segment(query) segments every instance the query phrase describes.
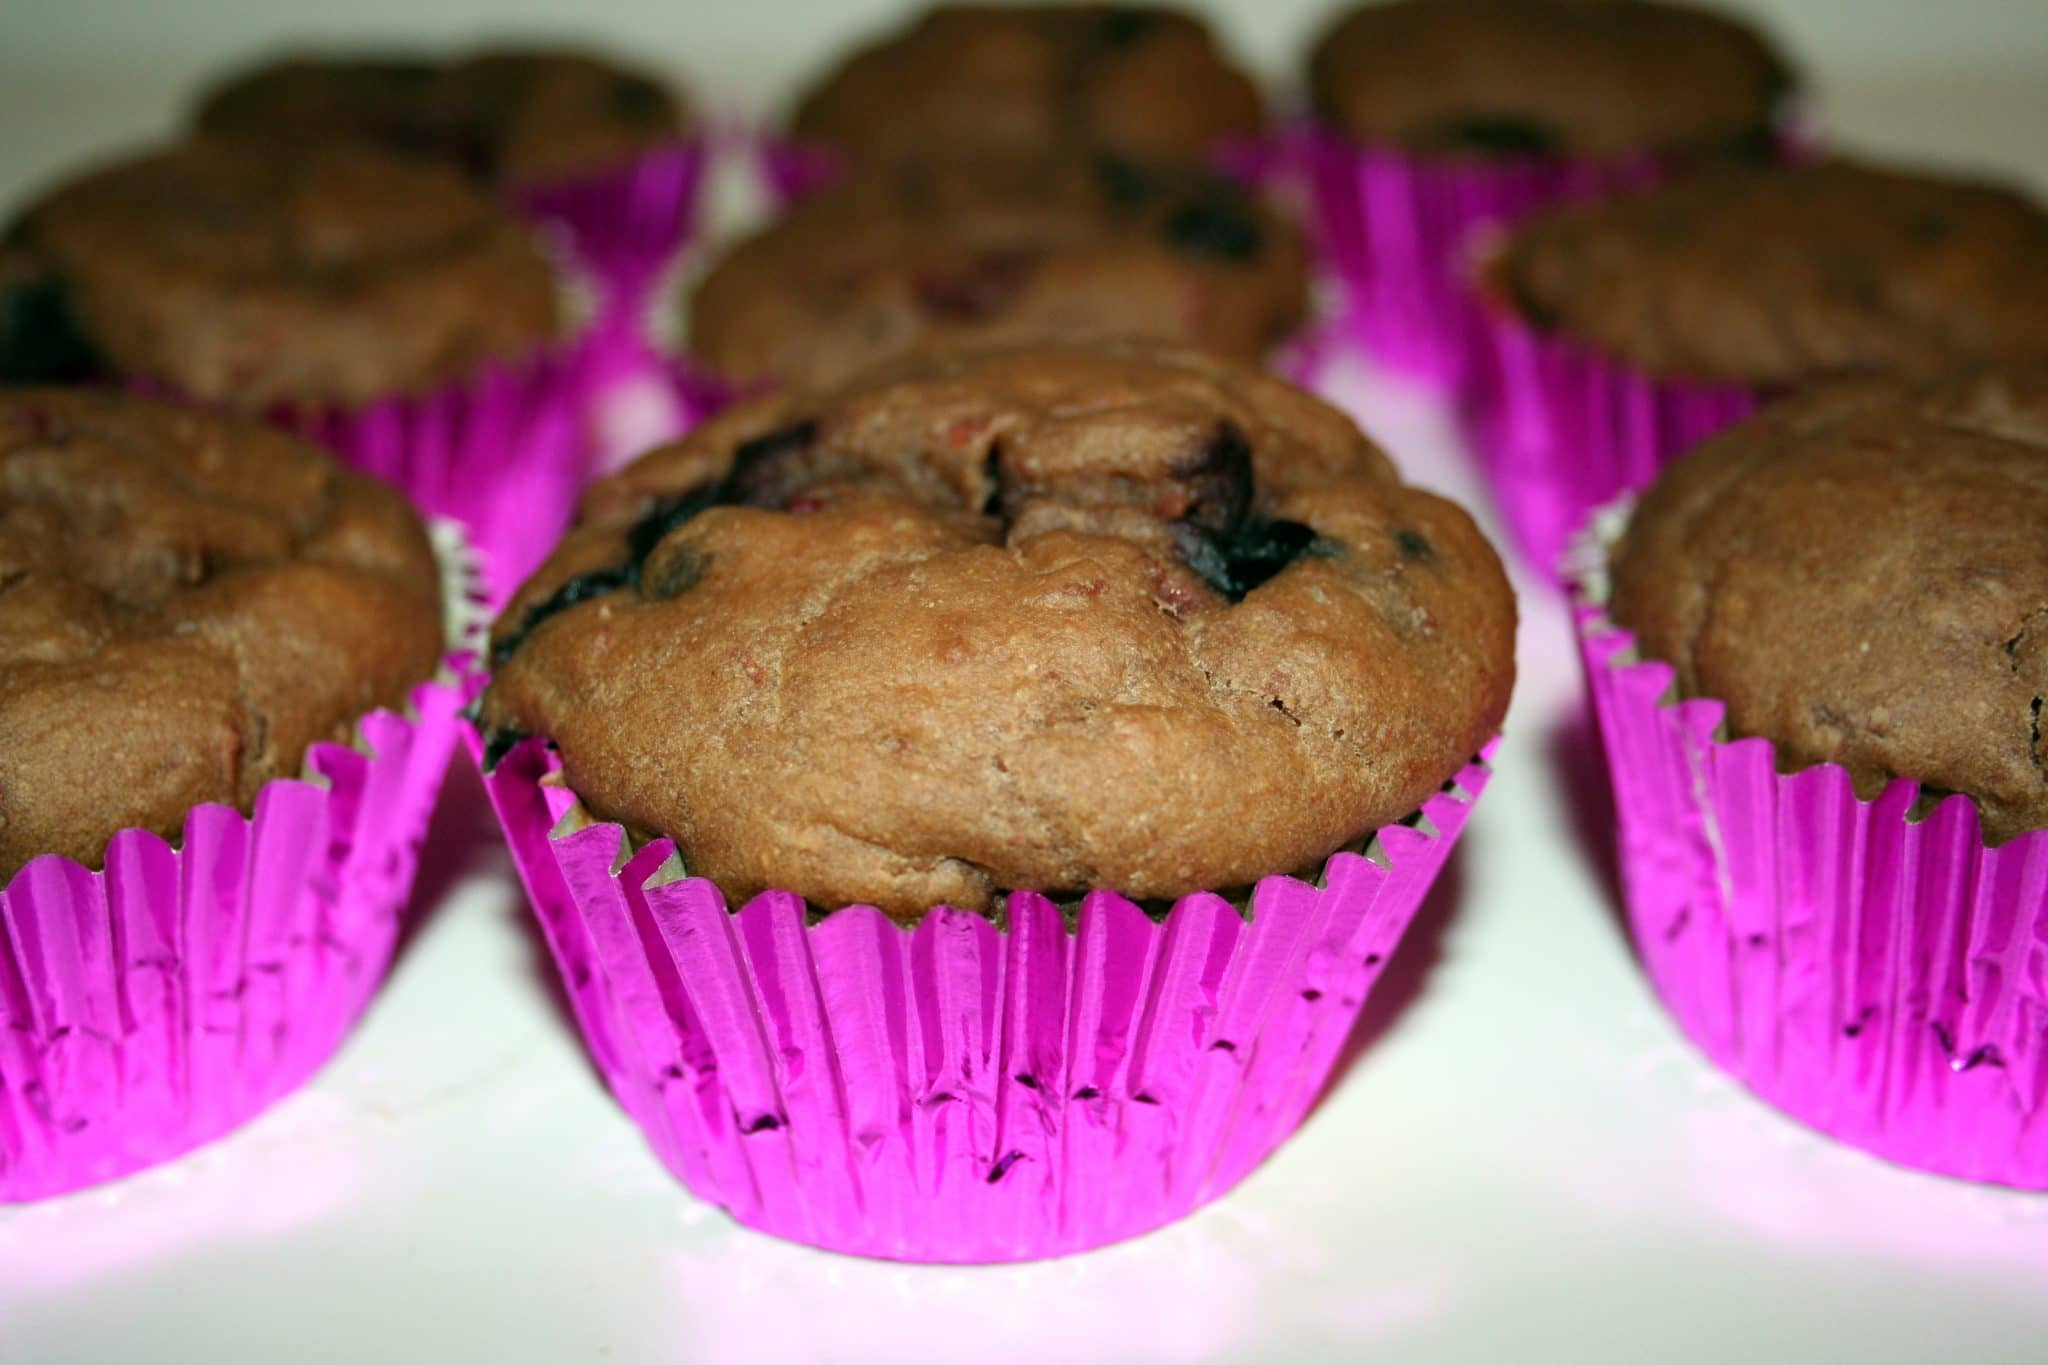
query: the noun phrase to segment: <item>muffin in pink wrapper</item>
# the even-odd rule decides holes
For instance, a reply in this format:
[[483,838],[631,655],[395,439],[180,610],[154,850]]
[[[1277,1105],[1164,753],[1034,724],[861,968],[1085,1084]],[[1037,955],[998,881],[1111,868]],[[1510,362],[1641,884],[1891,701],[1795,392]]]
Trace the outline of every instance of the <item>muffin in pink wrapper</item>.
[[0,462],[18,475],[0,501],[12,585],[0,607],[0,792],[0,1202],[33,1201],[104,1182],[171,1159],[244,1123],[305,1081],[335,1051],[382,980],[399,932],[420,845],[456,736],[468,653],[477,608],[459,537],[436,546],[396,493],[340,470],[323,451],[267,427],[106,392],[29,389],[0,399]]
[[1763,35],[1708,10],[1634,0],[1593,7],[1573,0],[1394,0],[1353,8],[1331,27],[1311,53],[1307,80],[1315,115],[1298,136],[1297,155],[1305,176],[1324,260],[1342,289],[1342,312],[1353,340],[1382,366],[1449,393],[1459,390],[1481,319],[1465,290],[1471,253],[1491,232],[1548,205],[1636,191],[1690,169],[1731,160],[1776,159],[1783,147],[1795,79]]
[[402,489],[424,510],[463,521],[503,592],[524,576],[565,524],[588,463],[580,409],[602,356],[583,340],[567,340],[569,305],[532,232],[451,171],[343,142],[290,147],[213,136],[119,161],[77,177],[32,202],[14,224],[0,288],[37,306],[10,308],[10,333],[0,337],[0,378],[107,378],[144,391],[272,417]]
[[1836,162],[1704,173],[1646,194],[1548,213],[1508,235],[1481,270],[1474,301],[1487,312],[1464,405],[1468,433],[1517,547],[1540,573],[1554,573],[1569,538],[1595,508],[1646,485],[1670,459],[1774,397],[1846,371],[1917,377],[1972,363],[2048,361],[2048,212],[2005,188]]
[[366,142],[389,153],[447,166],[541,222],[560,229],[578,264],[596,279],[609,318],[633,318],[666,263],[684,247],[696,229],[711,141],[683,97],[651,73],[628,68],[601,54],[557,46],[523,45],[445,56],[411,52],[301,52],[278,55],[225,77],[201,98],[194,121],[204,132],[299,147],[340,138]]
[[1497,560],[1462,511],[1410,487],[1343,415],[1252,366],[1126,342],[923,354],[827,388],[786,391],[738,405],[591,489],[574,531],[501,617],[477,720],[487,783],[599,1070],[657,1152],[690,1190],[761,1230],[835,1250],[904,1260],[997,1261],[1059,1255],[1146,1232],[1222,1195],[1291,1133],[1327,1081],[1349,1027],[1469,815],[1512,684],[1513,603]]
[[1629,924],[1652,987],[1706,1057],[1778,1109],[1844,1142],[1913,1168],[2028,1188],[2048,1188],[2048,1048],[2039,957],[2048,935],[2048,753],[2042,721],[2048,658],[2048,376],[2014,371],[1920,386],[1867,382],[1796,398],[1708,443],[1668,472],[1636,509],[1604,516],[1586,542],[1576,576],[1582,649],[1612,775]]

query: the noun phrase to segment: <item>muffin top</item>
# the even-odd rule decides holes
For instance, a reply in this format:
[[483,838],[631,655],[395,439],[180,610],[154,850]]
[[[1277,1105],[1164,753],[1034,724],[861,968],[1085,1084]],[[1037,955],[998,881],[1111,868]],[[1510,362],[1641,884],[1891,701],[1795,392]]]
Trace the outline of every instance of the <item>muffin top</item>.
[[1754,30],[1712,11],[1643,0],[1392,0],[1353,8],[1326,34],[1310,55],[1311,95],[1320,114],[1360,138],[1428,155],[1467,157],[1534,156],[1616,158],[1644,152],[1692,154],[1752,153],[1770,147],[1793,77],[1771,46]]
[[1826,387],[1780,404],[1702,446],[1667,472],[1637,506],[1613,564],[1613,619],[1635,633],[1643,655],[1672,662],[1682,694],[1722,699],[1734,734],[1770,738],[1785,771],[1831,762],[1846,767],[1866,800],[1899,776],[1975,798],[1987,837],[1999,842],[2048,820],[2048,370],[1911,382],[1867,379]]
[[1491,291],[1524,319],[1655,374],[1774,388],[1842,370],[1924,377],[1968,363],[2030,363],[2048,358],[2048,213],[2016,193],[1990,186],[1829,162],[1802,168],[1738,171],[1698,176],[1652,192],[1559,211],[1532,221],[1507,240],[1492,266]]
[[1196,160],[1207,154],[1219,140],[1254,133],[1261,127],[1263,108],[1253,80],[1226,60],[1203,22],[1180,10],[1147,6],[1028,4],[1019,6],[939,5],[924,12],[913,25],[851,55],[800,101],[791,121],[793,133],[867,161],[1006,149],[1107,151],[1139,159]]
[[[72,332],[104,370],[165,383],[193,396],[248,408],[283,403],[354,403],[458,380],[490,360],[520,357],[553,338],[558,318],[555,278],[530,235],[463,180],[443,168],[388,158],[357,146],[325,145],[287,151],[220,139],[203,139],[105,167],[60,187],[29,207],[6,234],[0,278],[42,306],[6,308],[7,326],[40,326]],[[39,345],[14,340],[1,353],[35,352]]]
[[1061,893],[1103,887],[1157,899],[1301,869],[1368,831],[1412,813],[1497,731],[1513,679],[1514,603],[1496,556],[1460,508],[1400,482],[1388,459],[1341,413],[1260,370],[1199,353],[1126,344],[944,352],[901,359],[835,389],[782,393],[733,409],[591,489],[576,527],[500,619],[483,719],[500,753],[518,735],[542,735],[559,750],[569,785],[597,816],[676,840],[688,870],[716,881],[732,904],[767,887],[792,889],[822,908],[863,902],[908,919],[939,903],[986,910],[1010,887]]
[[445,60],[402,54],[291,54],[268,61],[224,80],[203,96],[195,118],[202,132],[305,143],[334,139],[358,139],[393,154],[435,161],[492,184],[536,185],[605,171],[682,134],[690,116],[676,95],[654,78],[581,51],[508,47]]
[[741,381],[835,382],[883,358],[921,346],[1125,334],[1193,344],[1255,359],[1300,322],[1306,308],[1307,271],[1303,246],[1291,227],[1236,186],[1201,173],[1151,169],[1108,157],[992,156],[871,168],[798,204],[780,220],[724,256],[690,298],[692,349],[720,374]]
[[175,838],[192,806],[221,801],[248,811],[265,781],[298,774],[309,744],[346,737],[358,717],[379,706],[400,706],[412,685],[431,677],[444,644],[437,567],[422,524],[397,494],[297,439],[259,424],[105,392],[30,388],[0,391],[0,883],[38,854],[57,853],[95,867],[115,832],[135,825]]

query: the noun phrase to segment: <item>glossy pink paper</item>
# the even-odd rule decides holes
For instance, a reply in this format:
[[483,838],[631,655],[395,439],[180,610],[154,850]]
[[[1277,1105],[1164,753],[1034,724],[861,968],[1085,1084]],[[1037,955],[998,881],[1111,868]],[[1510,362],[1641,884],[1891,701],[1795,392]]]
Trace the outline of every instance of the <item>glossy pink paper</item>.
[[29,862],[0,892],[0,1203],[34,1200],[90,1186],[169,1160],[242,1124],[305,1081],[337,1048],[382,980],[393,951],[426,825],[454,744],[463,689],[452,680],[415,687],[408,716],[377,710],[359,723],[360,747],[323,742],[308,752],[305,779],[275,780],[260,789],[252,817],[220,804],[194,808],[176,848],[148,830],[128,829],[114,836],[100,873],[53,854]]
[[1549,205],[1646,188],[1666,173],[1653,156],[1601,162],[1547,158],[1441,162],[1359,142],[1327,129],[1311,126],[1297,133],[1294,156],[1305,170],[1319,250],[1342,289],[1341,314],[1355,344],[1383,367],[1445,392],[1457,391],[1469,368],[1481,318],[1465,287],[1468,268],[1480,237]]
[[552,835],[573,796],[541,781],[556,761],[539,741],[525,741],[485,779],[594,1060],[662,1160],[691,1191],[761,1231],[836,1251],[905,1261],[992,1262],[1058,1256],[1134,1236],[1171,1222],[1231,1189],[1297,1126],[1322,1088],[1360,1008],[1456,839],[1489,774],[1482,757],[1423,807],[1424,823],[1380,830],[1371,856],[1333,855],[1321,889],[1285,876],[1260,882],[1249,919],[1210,893],[1184,897],[1161,922],[1109,892],[1087,896],[1072,928],[1052,902],[1024,892],[1010,896],[1006,928],[978,915],[940,907],[908,930],[869,907],[849,907],[813,924],[797,896],[769,891],[733,914],[706,880],[658,876],[674,850],[664,839],[631,854],[617,824]]
[[1683,1030],[1714,1063],[1781,1111],[1844,1142],[1909,1167],[2028,1188],[2048,1188],[2048,830],[1986,848],[1971,801],[1954,795],[1918,823],[1908,819],[1918,787],[1897,781],[1872,803],[1857,801],[1847,772],[1831,764],[1780,775],[1767,740],[1718,738],[1724,708],[1714,700],[1672,701],[1674,671],[1661,662],[1631,662],[1634,643],[1588,594],[1577,607],[1581,646],[1614,786],[1620,860],[1633,939],[1654,989]]
[[1643,489],[1679,454],[1754,412],[1762,400],[1748,387],[1662,381],[1610,360],[1587,347],[1542,332],[1475,299],[1473,307],[1485,310],[1469,374],[1463,416],[1467,437],[1517,551],[1546,581],[1558,582],[1563,555],[1593,512],[1622,495]]

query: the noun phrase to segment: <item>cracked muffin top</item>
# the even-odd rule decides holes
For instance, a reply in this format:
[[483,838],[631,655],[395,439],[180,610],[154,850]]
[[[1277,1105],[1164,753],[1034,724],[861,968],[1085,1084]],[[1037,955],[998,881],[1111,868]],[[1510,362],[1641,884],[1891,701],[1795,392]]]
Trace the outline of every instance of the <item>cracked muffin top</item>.
[[530,186],[604,172],[681,135],[691,123],[688,109],[672,91],[647,74],[622,68],[596,55],[565,49],[513,47],[445,59],[397,53],[287,54],[226,78],[203,97],[195,118],[202,132],[305,143],[336,139],[361,140],[388,153],[436,162],[493,185]]
[[1300,323],[1307,306],[1307,256],[1295,230],[1239,187],[1198,172],[1149,167],[1117,158],[990,157],[869,169],[804,201],[719,260],[689,297],[692,350],[722,377],[745,384],[774,379],[833,383],[886,358],[920,347],[1131,335],[1195,345],[1254,360]]
[[1515,607],[1497,557],[1460,508],[1401,482],[1387,459],[1343,414],[1260,370],[1199,353],[1128,344],[951,352],[906,358],[835,388],[782,393],[733,409],[591,489],[576,527],[500,618],[481,719],[496,754],[530,734],[558,749],[569,785],[596,816],[676,840],[687,868],[716,882],[733,905],[766,888],[792,889],[823,909],[863,902],[908,919],[939,903],[987,911],[1008,888],[1169,898],[1306,868],[1351,840],[1412,813],[1497,732],[1512,684]]
[[461,178],[443,169],[340,144],[289,150],[217,139],[202,139],[100,168],[55,189],[28,207],[0,244],[0,285],[9,292],[0,327],[0,378],[74,378],[48,358],[168,385],[188,395],[241,408],[286,404],[354,404],[461,380],[488,362],[523,357],[555,338],[559,311],[555,276],[530,234]]
[[1794,78],[1766,39],[1748,26],[1710,10],[1641,0],[1392,0],[1355,7],[1330,29],[1310,54],[1310,92],[1319,113],[1356,137],[1425,155],[1476,158],[1550,156],[1608,159],[1640,154],[1749,155],[1771,150]]
[[1927,377],[1966,364],[2048,362],[2048,212],[2017,193],[1993,186],[1833,162],[1802,167],[1703,174],[1650,192],[1559,211],[1531,221],[1507,239],[1491,267],[1488,285],[1501,302],[1537,328],[1570,338],[1652,374],[1774,388],[1842,371]]
[[380,706],[396,707],[437,668],[444,641],[438,570],[422,523],[397,494],[293,437],[254,423],[99,391],[0,390],[0,883],[38,854],[57,853],[96,867],[110,837],[135,825],[174,839],[193,805],[220,801],[248,811],[265,781],[299,774],[306,749],[319,740],[346,738],[358,717]]
[[1204,23],[1184,10],[1151,6],[1028,4],[1015,6],[942,4],[925,11],[912,25],[852,54],[801,99],[792,118],[792,133],[864,162],[1007,151],[1108,152],[1143,160],[1197,161],[1223,140],[1257,133],[1264,114],[1253,80],[1224,57]]
[[1643,655],[1673,663],[1682,695],[1722,699],[1733,734],[1770,738],[1786,772],[1826,762],[1846,767],[1866,800],[1896,777],[1974,798],[1993,842],[2048,825],[2048,747],[2044,747],[2044,697],[2048,697],[2048,370],[1981,374],[1916,383],[1851,381],[1785,401],[1700,447],[1665,473],[1637,507],[1613,562],[1613,618],[1635,634]]

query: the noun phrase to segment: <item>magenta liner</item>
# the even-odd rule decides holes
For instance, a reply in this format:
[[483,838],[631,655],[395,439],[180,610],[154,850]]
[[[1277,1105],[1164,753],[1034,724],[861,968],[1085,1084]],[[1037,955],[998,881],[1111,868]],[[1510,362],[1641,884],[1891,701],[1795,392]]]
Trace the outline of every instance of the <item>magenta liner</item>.
[[761,184],[776,207],[786,207],[838,179],[843,172],[843,164],[838,154],[825,147],[792,139],[775,132],[756,129],[752,132],[750,161]]
[[514,196],[521,209],[532,219],[562,231],[574,261],[592,277],[601,292],[603,312],[616,325],[633,329],[669,263],[691,243],[700,225],[702,202],[716,136],[706,131],[644,152],[620,168],[527,188]]
[[1649,484],[1664,467],[1693,446],[1755,412],[1764,397],[1750,387],[1659,379],[1609,359],[1587,346],[1542,332],[1495,306],[1474,301],[1487,312],[1470,376],[1463,415],[1466,434],[1511,538],[1527,563],[1549,581],[1557,581],[1565,551],[1596,509]]
[[1331,129],[1312,125],[1298,132],[1295,155],[1305,170],[1319,248],[1343,289],[1343,313],[1354,342],[1380,365],[1435,389],[1455,392],[1468,370],[1480,319],[1464,288],[1475,242],[1485,231],[1512,223],[1550,205],[1648,188],[1670,172],[1670,167],[1651,153],[1607,162],[1539,157],[1483,161],[1440,161],[1358,141]]
[[1188,895],[1160,922],[1113,893],[1090,893],[1072,923],[1044,897],[1013,893],[1003,928],[980,915],[939,907],[909,930],[868,907],[849,907],[812,924],[798,896],[771,890],[733,914],[710,882],[684,876],[667,839],[633,851],[616,823],[569,828],[576,803],[542,742],[524,741],[485,780],[597,1067],[666,1165],[693,1192],[758,1230],[831,1250],[904,1261],[991,1262],[1059,1256],[1137,1235],[1177,1219],[1230,1190],[1297,1126],[1319,1093],[1366,997],[1455,841],[1490,773],[1483,755],[1423,806],[1419,822],[1382,828],[1367,855],[1333,854],[1319,888],[1286,876],[1259,882],[1249,920],[1215,894]]
[[518,363],[492,364],[473,378],[419,395],[395,396],[350,409],[282,405],[266,414],[272,421],[333,449],[349,464],[395,485],[427,513],[460,521],[483,558],[491,597],[502,602],[544,557],[567,527],[590,466],[590,445],[583,418],[589,395],[604,379],[605,355],[587,339]]
[[[414,687],[403,715],[381,708],[360,719],[353,744],[322,742],[308,749],[302,778],[272,780],[260,789],[250,817],[219,803],[194,807],[176,844],[138,827],[114,835],[99,872],[53,853],[28,862],[0,891],[0,1203],[38,1200],[102,1183],[172,1159],[245,1123],[306,1081],[337,1049],[386,975],[426,829],[459,730],[458,711],[474,688],[465,651],[450,655],[442,677]],[[462,617],[480,588],[451,584],[451,615]]]
[[1633,637],[1607,620],[1599,548],[1590,546],[1577,612],[1581,646],[1614,785],[1620,861],[1632,934],[1653,988],[1685,1033],[1718,1066],[1785,1114],[1847,1143],[1908,1167],[2037,1190],[2048,1187],[2048,988],[2039,964],[2048,935],[2048,830],[1986,848],[1969,798],[1948,797],[1920,822],[1909,819],[1919,788],[1896,781],[1873,802],[1858,801],[1846,770],[1829,764],[1781,775],[1768,740],[1723,738],[1724,705],[1712,699],[1673,701],[1674,670],[1662,662],[1636,660]]

